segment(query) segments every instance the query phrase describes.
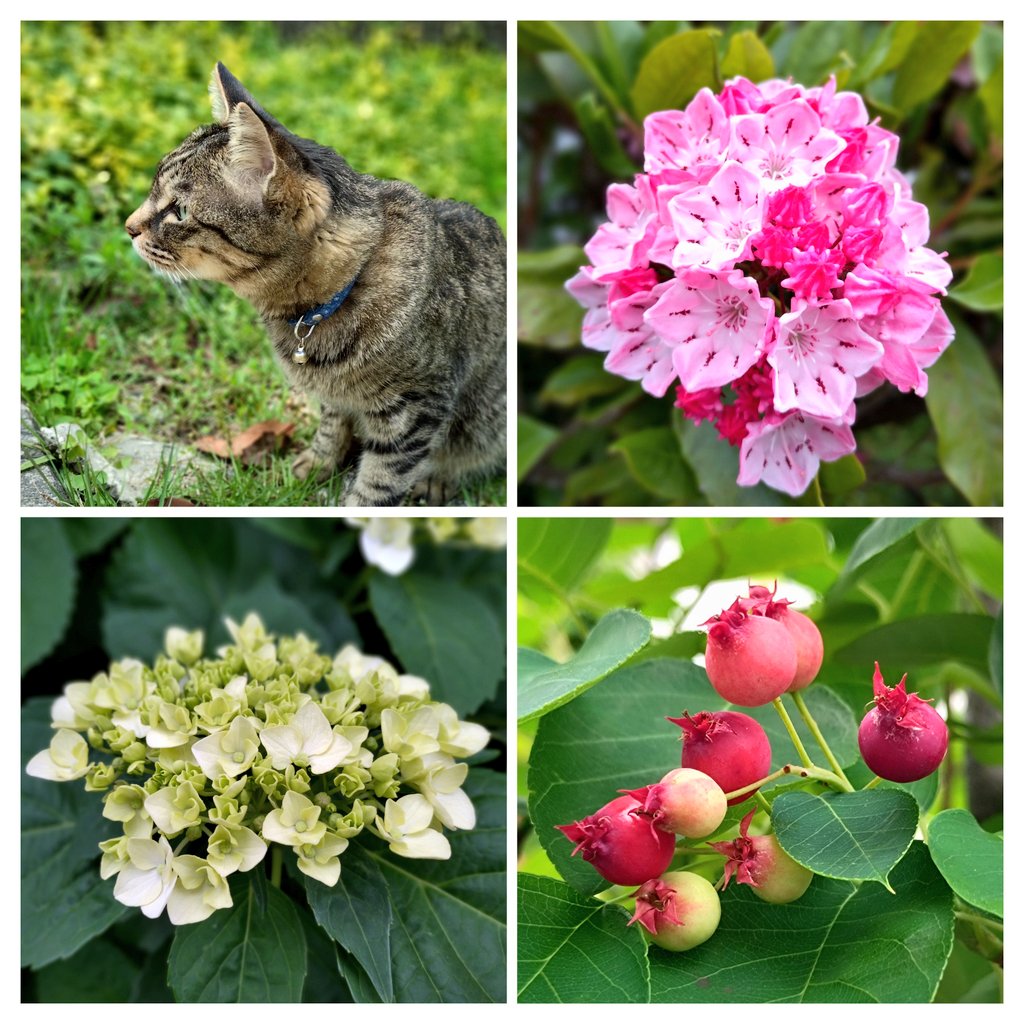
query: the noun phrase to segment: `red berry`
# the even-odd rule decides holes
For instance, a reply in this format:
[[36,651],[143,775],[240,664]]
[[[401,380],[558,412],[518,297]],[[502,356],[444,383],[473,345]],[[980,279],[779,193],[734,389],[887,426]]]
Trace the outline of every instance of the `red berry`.
[[684,951],[703,943],[713,935],[720,921],[721,911],[719,896],[712,884],[702,877],[691,872],[673,871],[644,883],[636,894],[636,910],[628,924],[638,923],[649,932],[652,942],[670,951]]
[[711,835],[722,824],[727,808],[724,792],[716,782],[703,772],[688,768],[679,768],[671,771],[657,784],[629,792],[643,804],[633,813],[647,818],[661,831],[698,839]]
[[[714,712],[702,711],[693,716],[685,713],[683,717],[667,719],[683,729],[682,767],[695,769],[709,776],[727,793],[741,789],[767,776],[771,771],[771,747],[765,731],[756,720],[743,713],[731,711]],[[729,805],[739,804],[753,796],[753,791],[728,801]]]
[[708,844],[727,857],[722,885],[723,891],[734,876],[738,884],[748,884],[761,899],[769,903],[782,904],[795,901],[806,891],[813,877],[813,872],[794,861],[780,846],[775,834],[748,837],[747,832],[756,810],[751,810],[740,823],[740,834],[735,840]]
[[860,751],[867,766],[881,778],[896,782],[911,782],[924,778],[935,770],[944,758],[948,744],[948,729],[940,715],[915,693],[906,694],[906,673],[896,687],[890,689],[885,686],[877,661],[873,679],[875,705],[862,720],[858,735]]
[[766,611],[766,616],[780,623],[786,628],[794,642],[797,656],[797,668],[794,680],[788,688],[788,693],[805,688],[815,680],[823,660],[823,643],[820,631],[814,622],[807,616],[783,603],[777,603]]
[[795,644],[789,632],[782,624],[762,615],[749,615],[740,609],[745,599],[738,599],[733,606],[711,619],[705,655],[705,666],[709,680],[716,691],[725,701],[742,706],[754,707],[769,703],[787,690],[797,674],[797,656]]
[[570,825],[556,826],[568,839],[577,844],[572,855],[579,853],[610,883],[620,885],[639,885],[665,871],[671,861],[675,847],[675,837],[655,828],[650,819],[631,812],[642,806],[635,797],[627,794],[616,798],[594,813]]

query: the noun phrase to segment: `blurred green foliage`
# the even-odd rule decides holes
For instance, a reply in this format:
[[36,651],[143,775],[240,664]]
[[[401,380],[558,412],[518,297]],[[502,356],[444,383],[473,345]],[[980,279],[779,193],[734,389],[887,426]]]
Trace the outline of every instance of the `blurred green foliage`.
[[22,125],[23,395],[41,423],[75,420],[94,438],[124,426],[170,440],[186,440],[272,418],[300,421],[300,441],[311,435],[314,421],[307,408],[287,404],[288,391],[250,306],[219,285],[196,284],[176,289],[155,277],[132,250],[122,224],[147,194],[157,162],[195,127],[211,120],[207,87],[213,63],[221,59],[270,112],[296,133],[337,149],[358,171],[411,181],[430,195],[466,200],[505,223],[505,58],[488,27],[470,23],[432,25],[368,23],[23,22],[21,40]]
[[586,260],[581,247],[604,217],[605,189],[614,181],[627,181],[643,167],[643,117],[653,110],[682,108],[704,85],[716,91],[730,76],[788,77],[810,88],[835,75],[838,88],[862,92],[870,114],[901,137],[897,167],[912,179],[914,198],[930,207],[933,249],[947,252],[956,276],[943,306],[955,323],[958,338],[929,373],[931,388],[926,402],[887,386],[858,402],[857,457],[825,469],[800,503],[866,505],[1002,504],[1002,236],[1003,33],[1001,24],[974,22],[616,22],[523,22],[519,24],[518,89],[520,499],[523,504],[684,505],[792,504],[788,498],[764,488],[744,489],[735,484],[738,455],[707,423],[697,428],[672,412],[670,395],[660,402],[602,369],[602,356],[580,346],[581,308],[564,292],[564,283]]

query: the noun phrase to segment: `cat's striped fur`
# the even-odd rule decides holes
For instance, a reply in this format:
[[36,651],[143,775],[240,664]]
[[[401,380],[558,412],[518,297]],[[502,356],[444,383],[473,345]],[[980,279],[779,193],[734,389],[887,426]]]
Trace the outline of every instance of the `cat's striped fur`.
[[[216,124],[199,128],[160,162],[149,197],[125,222],[137,251],[155,268],[177,278],[203,277],[227,284],[259,309],[286,374],[296,385],[321,400],[321,420],[313,445],[294,462],[295,474],[327,476],[346,458],[359,459],[342,500],[349,505],[393,505],[412,493],[439,505],[468,475],[500,469],[505,459],[505,239],[496,223],[468,204],[428,198],[411,185],[357,173],[332,150],[292,134],[263,110],[220,63],[210,85]],[[302,343],[308,361],[292,361],[299,342],[289,321],[324,303],[355,280],[345,303]]]

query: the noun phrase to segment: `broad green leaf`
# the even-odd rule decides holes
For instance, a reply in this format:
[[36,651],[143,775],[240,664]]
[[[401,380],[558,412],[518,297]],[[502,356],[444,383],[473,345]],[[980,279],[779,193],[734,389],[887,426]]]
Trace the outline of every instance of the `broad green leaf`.
[[628,915],[624,908],[584,898],[560,880],[522,873],[518,874],[518,1003],[648,1003],[650,986],[645,942],[637,927],[627,927]]
[[609,109],[591,91],[578,99],[572,106],[589,148],[603,169],[615,179],[629,179],[639,170],[635,163],[625,153]]
[[414,569],[397,577],[375,572],[369,583],[370,602],[377,620],[406,671],[427,679],[435,697],[450,704],[462,715],[470,713],[495,695],[505,667],[504,623],[499,623],[489,606],[471,589],[455,581],[421,573]]
[[897,68],[905,56],[917,32],[917,22],[892,22],[882,28],[874,43],[855,68],[850,84],[858,88],[879,77]]
[[611,522],[605,519],[533,518],[520,518],[518,522],[518,564],[520,572],[520,585],[538,584],[556,594],[572,590],[603,550],[611,529]]
[[950,290],[949,296],[965,307],[982,312],[1001,311],[1003,307],[1003,256],[1001,252],[990,252],[981,254],[974,260],[966,277],[958,286]]
[[817,874],[832,878],[860,881],[874,880],[888,887],[888,874],[909,848],[918,825],[919,811],[916,800],[909,794],[895,791],[873,790],[848,793],[825,792],[821,793],[790,792],[780,795],[772,804],[772,825],[781,846],[794,859]]
[[564,664],[550,666],[527,658],[526,664],[519,658],[518,701],[520,722],[541,716],[572,700],[616,669],[648,642],[651,631],[650,622],[644,617],[628,610],[617,610],[607,614],[596,624],[578,652]]
[[988,650],[988,657],[989,671],[992,682],[997,691],[1002,695],[1003,689],[1003,610],[1001,606],[994,622]]
[[356,842],[344,853],[342,874],[337,884],[331,887],[307,876],[305,880],[306,896],[319,926],[356,959],[365,972],[369,981],[383,1002],[393,1002],[395,998],[392,971],[391,931],[393,922],[392,909],[383,875],[378,865]]
[[831,652],[831,660],[837,664],[854,666],[862,670],[865,680],[869,681],[872,665],[876,660],[882,666],[883,675],[892,674],[890,685],[894,685],[902,673],[952,660],[986,669],[988,649],[993,620],[985,615],[952,613],[910,617],[891,622],[864,633],[851,642]]
[[584,310],[565,290],[563,283],[579,269],[579,263],[564,279],[553,281],[538,281],[520,276],[517,289],[517,337],[519,342],[562,350],[574,348],[579,345]]
[[925,21],[920,23],[915,37],[898,68],[892,96],[894,103],[905,112],[929,99],[946,85],[954,68],[971,46],[982,24],[975,21]]
[[879,519],[870,524],[858,538],[851,551],[839,576],[828,595],[830,601],[836,598],[842,593],[862,574],[862,570],[874,559],[880,556],[915,531],[925,520],[921,518],[908,517],[899,519]]
[[1003,917],[1003,838],[984,831],[970,812],[962,809],[950,809],[941,812],[933,818],[928,827],[928,847],[934,863],[954,892],[967,902],[985,911]]
[[[899,790],[910,794],[917,802],[921,814],[926,814],[934,804],[939,784],[939,772],[933,772],[924,778],[910,783],[899,783],[883,780],[873,788],[883,790]],[[876,776],[859,758],[856,762],[844,766],[844,771],[852,785],[857,789],[861,789]]]
[[319,925],[306,907],[298,907],[307,945],[307,971],[301,999],[302,1003],[329,1003],[350,1002],[352,995],[346,980],[340,970],[338,960],[339,946]]
[[[1002,504],[1003,486],[1002,478],[1003,450],[1002,434],[1003,406],[1000,385],[986,353],[977,338],[958,317],[950,316],[957,331],[954,341],[929,371],[929,388],[926,398],[928,411],[938,436],[940,463],[948,478],[971,503],[978,506],[998,506]],[[970,401],[964,401],[965,394],[971,396]]]
[[989,528],[976,518],[957,518],[944,519],[941,524],[964,572],[970,581],[995,598],[1001,599],[1003,595],[1003,564],[1004,556],[1002,540]]
[[657,44],[644,57],[631,91],[634,112],[640,120],[655,111],[682,109],[702,87],[718,88],[719,79],[713,34],[706,30],[690,30],[670,37]]
[[[858,723],[848,705],[830,689],[820,683],[815,683],[801,691],[804,702],[830,747],[842,766],[853,763],[859,756],[857,737]],[[799,756],[780,717],[772,704],[756,708],[727,705],[730,709],[749,715],[762,725],[772,746],[772,765],[774,770],[787,763],[799,764]],[[797,709],[791,696],[783,695],[782,702],[808,753],[815,764],[827,766],[828,761]]]
[[816,877],[806,894],[792,904],[777,907],[763,902],[747,886],[731,885],[722,896],[722,921],[714,936],[707,942],[681,956],[650,948],[652,1001],[671,1003],[926,1003],[932,1000],[953,945],[953,897],[921,843],[915,843],[891,874],[895,896],[878,886]]
[[568,406],[576,406],[588,398],[612,394],[622,389],[622,379],[605,371],[601,358],[588,355],[583,355],[569,359],[549,376],[539,396],[542,401]]
[[821,463],[819,478],[826,498],[833,498],[844,497],[862,485],[866,479],[866,473],[862,463],[855,454],[850,454],[832,462]]
[[554,826],[579,820],[615,798],[619,791],[652,783],[680,764],[680,729],[665,720],[665,716],[723,706],[708,682],[705,671],[690,663],[661,659],[619,669],[600,684],[540,719],[530,758],[528,778],[530,815],[541,843],[563,878],[575,888],[590,895],[608,886],[590,865],[571,855],[573,847]]
[[45,1003],[123,1003],[131,1001],[139,966],[138,961],[105,937],[94,939],[69,958],[52,963],[41,969],[35,978],[37,1001]]
[[479,819],[474,830],[449,833],[452,855],[449,861],[407,860],[386,852],[368,851],[368,856],[376,862],[385,880],[393,914],[391,936],[393,982],[396,1002],[504,1002],[506,993],[506,905],[505,776],[483,769],[472,769],[464,788],[472,799]]
[[21,583],[21,668],[22,674],[43,659],[56,647],[69,623],[74,603],[77,578],[75,554],[62,520],[32,518],[22,520],[21,544],[23,572]]
[[37,968],[72,955],[126,912],[125,907],[113,899],[113,879],[100,880],[98,843],[118,832],[115,824],[102,817],[100,794],[84,792],[84,780],[59,783],[27,776],[23,768],[30,758],[48,746],[54,731],[49,727],[51,700],[38,698],[28,701],[21,710],[21,964]]
[[70,517],[60,521],[77,557],[81,558],[98,552],[130,526],[129,519]]
[[729,41],[729,45],[721,65],[721,77],[727,79],[740,75],[756,83],[772,78],[774,74],[774,63],[770,53],[754,32],[748,30],[734,34]]
[[984,108],[990,132],[997,142],[1002,143],[1004,131],[1004,82],[1003,63],[1001,59],[998,66],[992,74],[979,88],[979,96]]
[[674,503],[690,503],[697,495],[697,485],[691,470],[681,456],[678,443],[670,427],[648,429],[627,434],[609,448],[610,452],[622,455],[634,479],[647,490],[658,496]]
[[297,1002],[301,996],[307,969],[306,940],[300,917],[292,899],[276,888],[266,885],[265,876],[255,878],[259,868],[253,872],[235,873],[230,879],[233,907],[217,911],[206,920],[197,924],[180,926],[176,931],[168,963],[168,979],[177,1001],[196,1003],[268,1003]]

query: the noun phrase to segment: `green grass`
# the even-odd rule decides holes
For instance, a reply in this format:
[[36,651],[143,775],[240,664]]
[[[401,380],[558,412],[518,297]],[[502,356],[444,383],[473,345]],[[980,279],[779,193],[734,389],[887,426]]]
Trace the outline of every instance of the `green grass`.
[[[209,505],[315,505],[336,500],[340,482],[317,488],[291,479],[289,463],[312,439],[316,425],[315,406],[290,391],[253,309],[225,288],[201,283],[178,287],[155,277],[133,253],[122,224],[147,193],[156,162],[198,124],[210,121],[206,84],[214,62],[220,58],[273,114],[295,131],[337,148],[358,170],[412,181],[429,194],[469,200],[505,224],[505,56],[472,44],[470,27],[446,45],[418,42],[408,27],[375,25],[359,29],[332,23],[284,40],[270,24],[164,23],[139,24],[51,22],[22,25],[22,394],[39,423],[76,422],[100,446],[115,432],[141,433],[169,444],[190,444],[207,435],[230,436],[257,422],[274,419],[295,424],[291,447],[260,468],[225,466],[205,474],[190,486],[192,500]],[[506,485],[503,477],[471,486],[462,497],[467,504],[492,504]],[[155,485],[163,493],[174,483],[163,479]]]

